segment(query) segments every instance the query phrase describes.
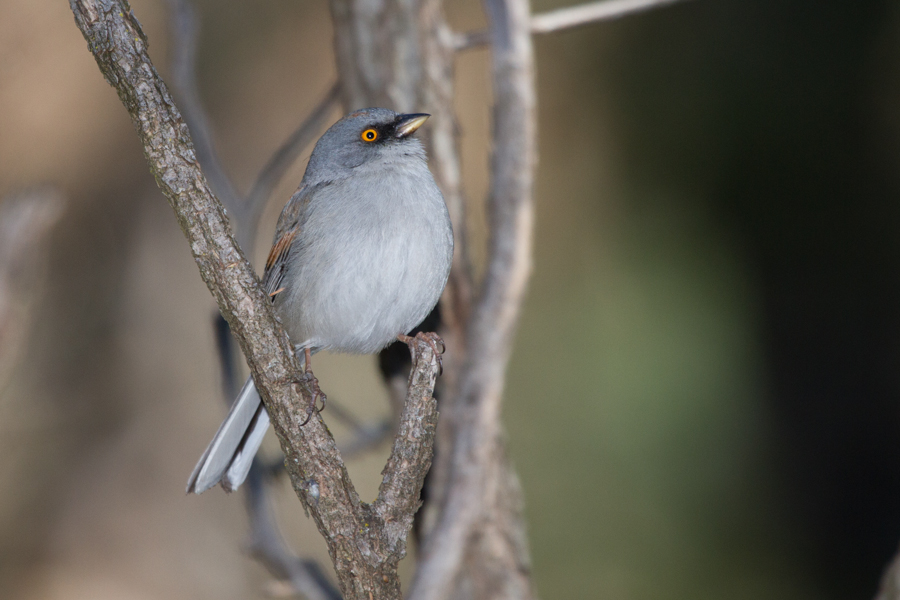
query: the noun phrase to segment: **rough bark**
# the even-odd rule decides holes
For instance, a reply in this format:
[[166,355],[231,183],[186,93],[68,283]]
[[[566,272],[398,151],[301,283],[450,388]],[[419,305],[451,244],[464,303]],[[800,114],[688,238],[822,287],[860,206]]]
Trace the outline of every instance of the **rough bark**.
[[430,462],[437,413],[432,391],[437,373],[437,359],[428,345],[420,342],[397,438],[375,503],[361,502],[349,478],[335,443],[318,416],[301,428],[310,391],[297,383],[300,373],[297,357],[254,273],[234,239],[224,211],[200,169],[189,133],[173,100],[147,55],[147,40],[129,6],[124,0],[69,0],[75,18],[106,80],[114,87],[130,115],[141,140],[151,171],[174,211],[202,276],[242,349],[280,441],[294,490],[308,509],[326,541],[345,599],[401,598],[396,566],[405,553],[405,543],[419,499],[421,484]]

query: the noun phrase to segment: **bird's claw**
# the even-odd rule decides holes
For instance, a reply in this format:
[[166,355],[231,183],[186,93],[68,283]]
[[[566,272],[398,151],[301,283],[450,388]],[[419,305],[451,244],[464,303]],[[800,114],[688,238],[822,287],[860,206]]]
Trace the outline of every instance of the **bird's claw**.
[[[300,427],[306,425],[309,421],[313,413],[320,413],[325,409],[327,398],[325,394],[321,390],[317,379],[310,370],[307,370],[299,380],[295,380],[293,383],[298,385],[307,384],[312,392],[310,400],[307,405],[306,414],[306,418],[300,423]],[[321,407],[316,406],[321,398]]]
[[[440,336],[433,332],[419,332],[414,336],[401,335],[397,337],[400,341],[406,343],[412,353],[414,361],[417,354],[416,340],[421,340],[428,344],[433,351],[438,363],[439,371],[439,375],[443,375],[442,355],[446,350],[446,345]],[[438,350],[438,344],[440,344],[440,350]]]

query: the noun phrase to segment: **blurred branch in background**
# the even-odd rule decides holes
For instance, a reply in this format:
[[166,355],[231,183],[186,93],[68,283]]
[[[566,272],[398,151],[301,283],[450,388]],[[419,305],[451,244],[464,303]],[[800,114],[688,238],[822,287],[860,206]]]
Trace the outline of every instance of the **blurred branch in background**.
[[533,216],[532,198],[536,145],[534,58],[529,28],[530,12],[527,0],[486,0],[484,4],[490,26],[492,55],[492,79],[494,95],[491,181],[487,207],[490,227],[487,269],[467,327],[467,342],[457,383],[452,442],[445,450],[450,456],[449,484],[442,513],[422,547],[422,558],[409,596],[418,599],[447,598],[446,588],[471,589],[474,597],[520,599],[534,597],[520,490],[513,468],[507,461],[500,417],[506,369],[531,267]]
[[43,186],[17,193],[0,200],[0,389],[2,389],[24,348],[23,337],[30,325],[34,306],[31,296],[43,273],[43,264],[51,231],[62,215],[66,202],[61,192],[52,186]]
[[[169,0],[171,51],[172,88],[179,100],[181,113],[191,133],[197,158],[203,168],[212,189],[226,208],[238,221],[242,221],[244,215],[253,210],[239,194],[221,164],[215,151],[210,124],[202,105],[196,83],[195,65],[199,26],[195,9],[188,0]],[[247,245],[239,237],[239,241],[245,250],[252,250],[252,246]],[[238,235],[254,235],[248,232],[242,234],[238,227]]]
[[247,235],[255,236],[258,226],[259,219],[263,208],[268,202],[275,187],[284,176],[288,168],[296,161],[303,149],[310,145],[317,135],[326,128],[328,115],[337,105],[339,89],[338,84],[334,84],[310,114],[301,124],[283,143],[264,166],[251,188],[246,201],[248,207],[248,216],[238,222],[249,230]]
[[[545,34],[583,26],[602,21],[612,20],[670,4],[689,1],[687,0],[606,0],[604,1],[584,4],[555,10],[544,13],[533,15],[530,20],[530,31],[534,34]],[[456,50],[465,50],[490,44],[490,33],[486,31],[476,31],[457,35],[454,42]]]
[[213,189],[232,217],[238,242],[247,253],[254,250],[260,217],[275,187],[298,156],[325,128],[330,111],[337,101],[337,86],[333,86],[312,112],[282,144],[262,169],[246,198],[238,192],[222,166],[215,151],[212,131],[197,88],[196,65],[196,52],[199,30],[195,9],[189,0],[168,0],[172,46],[171,66],[173,75],[172,89],[180,101],[182,114],[192,134],[198,159],[205,171]]
[[605,20],[610,20],[687,0],[609,0],[607,1],[569,7],[535,15],[531,18],[531,29],[532,33],[540,34],[553,32],[589,24]]
[[881,581],[880,588],[874,600],[900,600],[900,553],[898,553],[887,567]]

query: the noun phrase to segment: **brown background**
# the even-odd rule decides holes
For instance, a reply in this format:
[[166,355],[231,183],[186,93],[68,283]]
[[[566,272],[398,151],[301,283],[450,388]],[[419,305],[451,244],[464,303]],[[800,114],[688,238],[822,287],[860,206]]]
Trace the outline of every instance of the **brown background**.
[[[685,5],[537,39],[540,131],[535,272],[510,371],[505,412],[512,452],[525,486],[536,582],[544,599],[869,598],[900,537],[900,347],[900,245],[898,239],[900,108],[900,13],[894,3],[698,0]],[[210,325],[213,307],[168,207],[147,171],[136,136],[114,92],[102,79],[63,0],[0,0],[0,197],[38,183],[55,183],[68,197],[67,211],[53,234],[41,283],[29,299],[32,324],[11,376],[0,384],[0,597],[28,599],[261,598],[268,578],[240,549],[247,527],[240,496],[215,490],[195,498],[182,494],[186,477],[224,413]],[[324,2],[206,0],[198,3],[203,24],[198,73],[222,162],[243,191],[275,148],[326,92],[334,78],[328,11]],[[485,191],[490,102],[485,50],[460,55],[457,76],[465,174],[478,260],[485,228],[478,208]],[[326,392],[373,420],[388,413],[386,401],[370,357],[324,357],[316,368]],[[288,489],[278,501],[293,546],[324,558],[324,546]],[[137,0],[132,4],[151,41],[151,54],[166,77],[166,12],[161,1]],[[300,160],[278,190],[264,221],[256,261],[266,250],[278,211],[303,174]],[[363,494],[373,497],[386,450],[349,465]],[[459,0],[446,7],[452,25],[464,31],[483,25],[477,2]],[[554,1],[541,0],[534,11],[552,9]]]

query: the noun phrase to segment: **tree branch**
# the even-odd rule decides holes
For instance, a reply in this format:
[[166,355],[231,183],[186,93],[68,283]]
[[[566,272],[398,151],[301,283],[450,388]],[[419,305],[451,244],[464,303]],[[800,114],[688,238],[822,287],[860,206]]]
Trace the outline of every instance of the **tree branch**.
[[[600,2],[596,2],[564,8],[536,15],[531,18],[530,29],[532,34],[545,34],[583,26],[602,21],[611,20],[670,4],[687,1],[685,0],[605,0]],[[490,35],[488,31],[478,31],[457,35],[455,42],[455,47],[458,51],[486,45],[490,40]]]
[[[309,600],[341,600],[340,592],[324,577],[318,564],[312,560],[300,558],[292,553],[283,540],[270,506],[269,486],[274,474],[282,470],[283,457],[278,462],[278,468],[269,467],[255,457],[243,488],[250,527],[249,552],[280,582],[286,583],[294,593],[299,593]],[[229,402],[237,395],[238,385],[233,348],[234,339],[225,319],[218,312],[213,319],[217,351],[222,375],[225,397]],[[329,407],[333,408],[334,402],[330,401]]]
[[[188,0],[169,0],[170,26],[173,47],[171,68],[175,78],[175,93],[181,97],[186,119],[199,141],[200,161],[219,183],[214,188],[223,192],[241,247],[252,251],[256,246],[259,220],[275,187],[302,150],[312,142],[316,134],[324,128],[326,119],[338,96],[339,87],[334,84],[327,95],[268,161],[255,180],[248,197],[240,197],[214,151],[211,127],[199,96],[196,73],[196,50],[199,28],[193,4]],[[248,475],[248,483],[245,487],[246,504],[251,530],[251,552],[274,576],[311,600],[339,597],[339,593],[320,575],[321,571],[315,561],[302,559],[292,554],[283,541],[268,505],[268,485],[271,478],[260,460],[255,460]],[[226,402],[232,402],[238,388],[230,328],[221,316],[217,313],[214,326],[223,378]],[[359,424],[352,450],[367,448],[389,436],[392,427],[364,428]],[[335,413],[336,404],[332,401],[329,408]]]
[[[494,91],[492,176],[489,202],[490,232],[488,267],[484,282],[468,328],[468,344],[459,384],[460,408],[465,414],[453,414],[453,422],[458,423],[452,451],[453,468],[445,507],[438,523],[423,549],[410,596],[416,600],[436,600],[446,597],[459,570],[475,524],[490,506],[485,501],[494,499],[488,492],[496,484],[487,477],[497,465],[497,451],[501,446],[499,416],[505,374],[519,312],[531,266],[533,172],[536,160],[535,94],[529,8],[527,0],[485,0],[491,35]],[[530,596],[527,575],[522,593]]]
[[170,26],[172,33],[172,57],[173,87],[181,105],[184,117],[192,133],[199,161],[208,175],[211,184],[237,225],[237,237],[242,248],[250,249],[254,247],[259,221],[272,192],[301,151],[310,144],[324,127],[331,109],[335,106],[339,96],[339,86],[335,84],[309,115],[275,152],[260,172],[246,198],[238,193],[223,168],[214,148],[209,120],[200,100],[196,75],[196,50],[199,28],[194,8],[189,0],[168,0],[170,11]]
[[454,107],[454,39],[442,13],[441,0],[430,0],[423,3],[419,18],[421,47],[422,79],[418,87],[421,105],[436,115],[429,129],[428,146],[432,169],[446,201],[454,228],[455,246],[454,260],[443,303],[442,317],[445,327],[444,333],[451,351],[447,361],[451,378],[454,374],[453,363],[456,353],[451,349],[465,347],[465,328],[470,316],[474,284],[469,249],[466,202],[462,188],[459,143],[459,126]]
[[[189,0],[168,0],[170,17],[171,45],[172,57],[170,63],[172,69],[173,87],[179,100],[183,116],[190,129],[197,157],[214,191],[230,213],[237,214],[245,203],[225,172],[215,151],[209,121],[201,103],[195,75],[196,53],[199,26],[195,10]],[[251,248],[242,240],[242,248]]]
[[615,19],[674,3],[682,2],[686,0],[607,0],[603,2],[591,3],[564,8],[533,16],[531,20],[531,32],[535,34],[544,34],[581,26],[601,21]]
[[[420,341],[407,403],[401,418],[401,428],[409,433],[395,442],[379,498],[372,507],[360,501],[329,431],[317,416],[302,428],[310,389],[298,383],[299,365],[293,348],[259,282],[234,239],[225,213],[200,169],[188,130],[166,87],[146,54],[147,40],[126,0],[69,0],[76,20],[105,78],[116,90],[140,136],[151,171],[174,211],[202,276],[245,354],[255,382],[278,435],[295,492],[306,505],[326,541],[345,600],[400,599],[400,587],[396,566],[405,553],[405,539],[418,501],[419,485],[430,462],[434,423],[424,416],[437,411],[431,395],[437,372],[437,359],[428,344]],[[408,469],[410,473],[397,473],[398,468]],[[304,387],[302,398],[295,388]]]

